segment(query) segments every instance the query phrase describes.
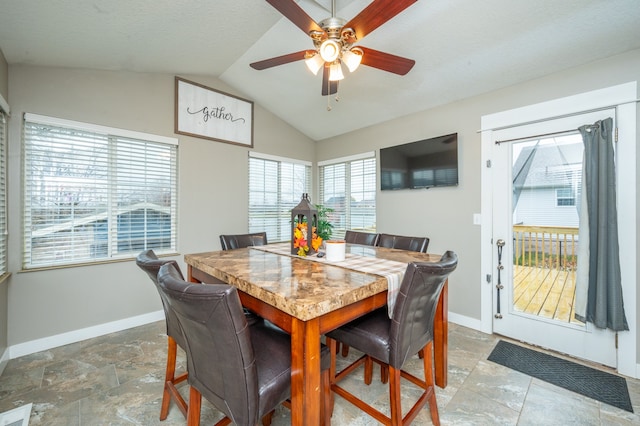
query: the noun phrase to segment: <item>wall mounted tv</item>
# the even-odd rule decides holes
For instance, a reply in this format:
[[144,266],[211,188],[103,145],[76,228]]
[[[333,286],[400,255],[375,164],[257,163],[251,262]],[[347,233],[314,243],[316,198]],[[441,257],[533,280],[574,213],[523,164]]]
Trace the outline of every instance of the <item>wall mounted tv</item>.
[[457,133],[451,134],[380,149],[381,190],[415,189],[458,185],[458,152]]

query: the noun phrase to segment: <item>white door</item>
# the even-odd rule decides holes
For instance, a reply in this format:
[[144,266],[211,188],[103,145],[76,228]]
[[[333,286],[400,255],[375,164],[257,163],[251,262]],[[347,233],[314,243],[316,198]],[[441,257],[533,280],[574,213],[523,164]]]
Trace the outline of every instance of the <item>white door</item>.
[[491,165],[493,192],[493,258],[494,310],[493,329],[496,333],[576,357],[616,367],[615,333],[574,320],[573,311],[578,239],[578,207],[580,200],[583,143],[579,132],[570,130],[615,115],[613,109],[493,131],[494,140],[502,142],[492,144]]

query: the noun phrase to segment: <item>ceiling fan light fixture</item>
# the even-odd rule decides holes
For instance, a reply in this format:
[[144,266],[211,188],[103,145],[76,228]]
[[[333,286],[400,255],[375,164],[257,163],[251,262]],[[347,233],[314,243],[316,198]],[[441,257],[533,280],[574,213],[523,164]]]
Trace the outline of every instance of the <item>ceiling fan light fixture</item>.
[[336,61],[330,65],[329,74],[329,81],[338,81],[344,79],[344,75],[341,68],[340,61]]
[[351,49],[343,52],[342,59],[345,64],[350,72],[354,72],[359,66],[362,60],[362,57],[364,53],[363,50],[357,47]]
[[317,75],[319,70],[323,67],[324,63],[324,61],[320,55],[320,54],[314,52],[314,53],[310,55],[306,55],[305,63],[309,70],[315,75]]
[[340,53],[341,47],[337,40],[332,39],[326,39],[321,45],[319,49],[319,53],[323,60],[330,63],[335,61],[338,57]]

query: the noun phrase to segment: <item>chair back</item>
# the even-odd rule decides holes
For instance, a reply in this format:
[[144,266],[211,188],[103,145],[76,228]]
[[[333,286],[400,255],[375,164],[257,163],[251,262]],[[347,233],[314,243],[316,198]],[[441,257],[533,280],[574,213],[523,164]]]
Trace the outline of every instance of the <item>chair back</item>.
[[430,241],[428,237],[412,237],[380,233],[377,246],[381,247],[401,249],[406,250],[424,253],[426,253]]
[[187,367],[189,372],[188,381],[190,385],[195,387],[206,399],[238,425],[255,425],[258,421],[258,377],[255,358],[249,330],[236,288],[225,284],[193,284],[184,281],[174,265],[169,264],[161,267],[158,276],[159,286],[166,296],[171,310],[175,312],[186,340]]
[[252,246],[261,246],[267,244],[267,239],[266,232],[260,232],[258,233],[241,234],[229,235],[220,235],[220,239],[222,250],[229,250],[249,247]]
[[364,245],[375,246],[378,242],[379,234],[362,232],[347,230],[345,233],[345,241],[348,243]]
[[[415,262],[408,265],[395,302],[389,334],[390,347],[389,352],[389,365],[400,369],[407,359],[422,350],[426,344],[433,340],[434,318],[439,298],[444,284],[450,273],[456,269],[458,261],[456,254],[451,251],[447,251],[438,262]],[[430,356],[428,353],[423,356]]]
[[179,325],[178,320],[174,313],[169,308],[168,303],[158,285],[157,275],[162,265],[169,263],[173,265],[180,277],[183,277],[177,262],[173,260],[162,260],[157,257],[153,250],[145,250],[138,255],[136,259],[137,266],[147,273],[151,280],[154,284],[160,296],[165,314],[167,334],[175,340],[177,345],[184,349],[184,338]]

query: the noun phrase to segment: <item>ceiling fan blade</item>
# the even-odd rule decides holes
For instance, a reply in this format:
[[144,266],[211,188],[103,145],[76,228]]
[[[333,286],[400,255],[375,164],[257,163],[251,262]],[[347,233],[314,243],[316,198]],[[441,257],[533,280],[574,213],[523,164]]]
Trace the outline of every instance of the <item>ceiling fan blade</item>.
[[330,65],[325,64],[323,72],[322,89],[322,96],[332,95],[338,92],[338,81],[329,81],[329,75]]
[[296,61],[305,59],[305,55],[307,50],[297,52],[288,54],[256,62],[250,64],[251,67],[257,70],[262,70],[276,66],[285,64]]
[[309,35],[311,31],[317,31],[326,35],[325,31],[293,0],[265,0],[270,4],[288,19],[308,35]]
[[414,60],[398,56],[364,47],[359,46],[363,51],[361,64],[400,75],[405,75],[411,70],[415,63]]
[[[350,28],[354,30],[357,39],[361,39],[417,1],[418,0],[374,0],[356,16],[346,23],[343,28]],[[347,41],[353,43],[357,40],[353,38]]]

